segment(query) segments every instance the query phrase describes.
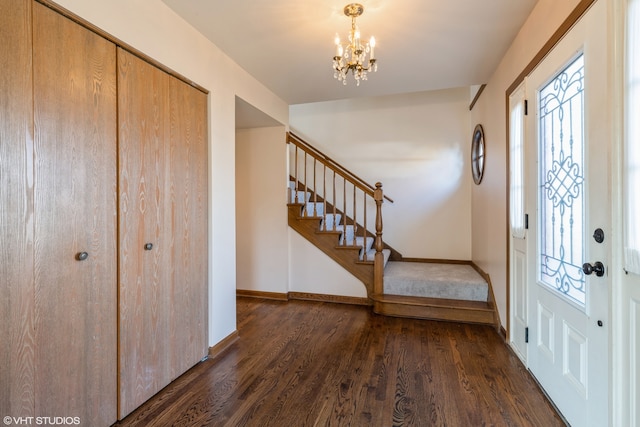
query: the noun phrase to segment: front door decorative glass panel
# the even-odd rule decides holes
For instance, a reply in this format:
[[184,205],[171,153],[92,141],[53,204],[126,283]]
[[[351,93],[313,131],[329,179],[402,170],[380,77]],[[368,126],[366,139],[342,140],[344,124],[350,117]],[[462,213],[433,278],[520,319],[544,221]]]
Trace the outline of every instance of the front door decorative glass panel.
[[539,281],[573,302],[584,308],[585,302],[585,278],[581,267],[584,253],[583,229],[584,217],[584,109],[584,56],[580,55],[539,91],[539,125],[540,173],[539,177],[540,223],[540,262]]

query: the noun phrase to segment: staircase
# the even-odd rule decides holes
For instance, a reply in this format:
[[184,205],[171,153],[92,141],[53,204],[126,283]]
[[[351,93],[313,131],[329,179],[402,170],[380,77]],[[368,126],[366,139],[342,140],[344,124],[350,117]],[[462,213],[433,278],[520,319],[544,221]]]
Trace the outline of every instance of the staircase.
[[[368,296],[375,293],[373,268],[376,251],[373,247],[376,238],[361,225],[355,222],[341,210],[336,209],[334,204],[329,203],[310,189],[296,190],[296,181],[290,181],[289,188],[288,225],[365,284]],[[392,253],[392,248],[382,248],[383,266],[387,263]]]
[[499,327],[498,319],[489,278],[470,262],[409,262],[382,240],[382,205],[384,200],[393,203],[393,200],[383,194],[381,182],[373,187],[292,133],[287,134],[290,158],[290,179],[287,198],[289,226],[361,281],[365,286],[374,312],[384,315],[487,324]]

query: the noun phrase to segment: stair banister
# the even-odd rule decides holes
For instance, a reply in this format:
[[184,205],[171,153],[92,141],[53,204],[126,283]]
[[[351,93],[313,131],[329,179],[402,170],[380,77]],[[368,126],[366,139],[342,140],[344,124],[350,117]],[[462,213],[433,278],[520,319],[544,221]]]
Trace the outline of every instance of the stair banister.
[[[327,166],[341,175],[345,177],[363,191],[364,191],[373,197],[373,193],[376,188],[348,170],[341,165],[300,138],[291,132],[287,132],[287,142],[295,145],[302,149],[306,153]],[[392,199],[385,195],[384,194],[383,198],[392,203],[394,202]]]
[[[382,204],[384,200],[394,201],[383,194],[381,182],[376,183],[375,187],[369,184],[333,160],[292,133],[287,133],[287,143],[294,145],[294,163],[295,171],[290,177],[295,184],[295,198],[288,198],[291,202],[304,204],[303,215],[311,217],[320,217],[322,220],[321,231],[327,231],[328,200],[326,180],[328,167],[331,171],[333,204],[332,209],[332,230],[342,229],[342,237],[340,241],[340,246],[349,247],[360,246],[357,240],[362,239],[360,260],[367,264],[373,262],[373,273],[371,279],[366,281],[369,296],[376,294],[382,294],[383,284],[384,256],[383,252],[384,244],[382,240]],[[369,233],[367,219],[367,200],[369,196],[375,203],[375,233]],[[336,178],[343,179],[342,192],[342,212],[337,210],[336,199]],[[304,201],[299,201],[298,190],[301,185],[304,189],[304,195],[310,190],[313,194],[313,209]],[[351,211],[352,218],[348,218],[347,199],[347,182],[353,186],[352,204]],[[304,152],[303,183],[299,178],[298,149]],[[368,234],[374,235],[373,239],[375,252],[373,259],[367,254],[368,242],[371,238]],[[321,162],[322,168],[321,172],[323,183],[320,189],[317,185],[317,162]],[[307,172],[308,158],[312,159],[313,178],[310,182]],[[358,207],[358,199],[357,190],[363,191],[362,213]],[[342,215],[340,225],[336,220],[337,213]],[[358,213],[362,220],[362,227],[358,223]],[[317,210],[322,207],[322,214]],[[321,198],[318,191],[322,192]],[[322,202],[318,203],[320,197]]]

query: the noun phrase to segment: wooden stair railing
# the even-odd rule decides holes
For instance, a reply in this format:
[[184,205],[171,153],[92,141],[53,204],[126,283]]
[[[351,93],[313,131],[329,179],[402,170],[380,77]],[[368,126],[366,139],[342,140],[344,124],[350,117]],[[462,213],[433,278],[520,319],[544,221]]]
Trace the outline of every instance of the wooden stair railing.
[[[289,155],[290,179],[294,182],[293,188],[289,187],[287,201],[289,205],[302,205],[299,215],[320,221],[322,232],[343,231],[337,246],[345,249],[356,248],[362,243],[364,255],[358,264],[373,264],[372,274],[355,272],[356,276],[365,283],[369,297],[382,293],[383,284],[384,257],[382,252],[385,245],[382,239],[383,231],[382,204],[385,199],[393,204],[392,199],[384,195],[381,182],[376,183],[375,188],[323,153],[310,145],[295,134],[288,132],[287,137]],[[373,240],[372,248],[376,250],[373,256],[367,254],[367,242]],[[301,195],[306,198],[310,193],[310,200],[300,200]],[[328,253],[328,249],[319,244],[320,249]],[[290,212],[290,223],[296,220]],[[402,257],[397,252],[392,250],[392,254]],[[336,260],[349,269],[340,259]],[[354,229],[352,233],[346,231],[350,228]],[[339,215],[340,223],[335,220]],[[306,238],[311,233],[309,228]],[[372,222],[370,216],[375,216]],[[303,227],[297,231],[304,231]]]

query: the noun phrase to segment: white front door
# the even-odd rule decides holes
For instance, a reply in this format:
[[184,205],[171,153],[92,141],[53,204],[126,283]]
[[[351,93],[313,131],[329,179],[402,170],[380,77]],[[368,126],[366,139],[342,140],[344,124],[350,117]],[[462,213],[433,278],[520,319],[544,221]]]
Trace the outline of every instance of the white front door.
[[526,364],[569,423],[575,426],[603,426],[608,424],[609,320],[609,277],[607,269],[610,259],[611,228],[610,161],[610,101],[607,72],[607,0],[598,0],[528,77],[526,86],[529,106],[526,142],[526,203],[529,220],[526,249],[526,275],[529,338]]

